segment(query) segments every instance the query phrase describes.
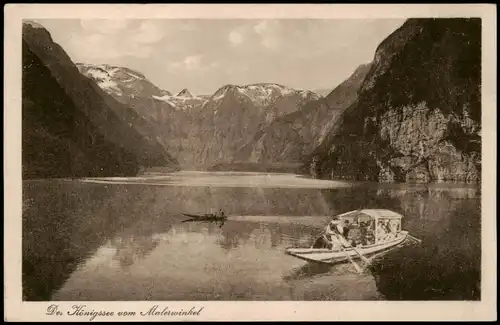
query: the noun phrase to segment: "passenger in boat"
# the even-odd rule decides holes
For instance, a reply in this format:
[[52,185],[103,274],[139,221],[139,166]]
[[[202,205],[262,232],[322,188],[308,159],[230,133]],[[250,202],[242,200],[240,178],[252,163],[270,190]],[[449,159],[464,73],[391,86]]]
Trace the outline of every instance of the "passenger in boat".
[[333,249],[333,246],[338,243],[337,242],[334,238],[332,241],[332,236],[334,236],[336,229],[336,220],[338,219],[335,219],[327,225],[322,236],[317,239],[313,245],[313,248],[322,248]]
[[376,233],[376,235],[377,241],[381,241],[385,240],[385,230],[383,221],[379,220],[377,224]]
[[374,225],[374,223],[370,221],[367,223],[366,224],[366,228],[367,232],[366,237],[367,241],[367,245],[371,245],[375,243],[375,234],[373,229]]
[[330,248],[329,245],[331,245],[328,240],[326,236],[327,235],[323,235],[317,239],[313,245],[312,249],[313,248],[317,249],[326,248]]
[[350,245],[349,244],[343,236],[344,231],[344,227],[342,225],[341,221],[337,218],[333,219],[326,228],[325,231],[326,238],[331,242],[332,246],[343,247],[347,247]]
[[348,236],[350,229],[349,220],[345,220],[342,233],[343,237],[347,239],[348,237]]
[[336,244],[336,240],[332,238],[335,236],[336,226],[337,219],[333,219],[326,227],[324,233],[324,237],[327,243],[327,248],[332,249],[335,244]]
[[386,221],[384,226],[387,233],[392,233],[392,231],[389,220]]
[[365,222],[360,222],[361,244],[364,246],[366,246],[368,241],[368,224]]
[[363,241],[362,242],[361,230],[359,224],[356,225],[351,223],[350,229],[348,233],[348,237],[344,237],[350,242],[351,246],[358,247],[356,246],[361,246]]

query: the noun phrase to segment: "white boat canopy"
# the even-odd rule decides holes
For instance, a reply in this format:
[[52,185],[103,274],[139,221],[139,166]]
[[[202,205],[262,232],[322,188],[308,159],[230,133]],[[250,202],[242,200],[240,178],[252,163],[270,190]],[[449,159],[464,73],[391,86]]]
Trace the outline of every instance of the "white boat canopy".
[[345,217],[354,217],[359,215],[362,214],[366,215],[374,219],[400,219],[404,217],[402,215],[390,210],[384,209],[362,209],[360,210],[350,211],[336,216],[340,218]]
[[395,235],[401,231],[401,223],[402,215],[390,210],[384,209],[361,209],[359,210],[351,211],[335,216],[347,223],[352,224],[358,224],[372,220],[369,227],[373,232],[375,243],[391,240]]
[[360,210],[360,212],[368,215],[373,217],[374,218],[403,218],[403,216],[402,215],[390,210],[384,209],[362,209],[364,210]]

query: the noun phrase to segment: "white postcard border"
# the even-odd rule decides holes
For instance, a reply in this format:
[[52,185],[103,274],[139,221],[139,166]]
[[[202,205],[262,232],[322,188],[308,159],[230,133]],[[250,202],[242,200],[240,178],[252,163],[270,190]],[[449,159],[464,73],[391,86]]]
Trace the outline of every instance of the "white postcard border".
[[[70,310],[72,305],[85,304],[88,310],[106,310],[115,312],[114,316],[96,317],[96,321],[120,321],[149,320],[160,321],[191,320],[196,321],[205,320],[395,320],[496,320],[496,150],[496,6],[489,4],[456,4],[425,5],[411,4],[389,5],[305,4],[256,4],[158,5],[154,4],[118,5],[87,5],[9,4],[4,7],[4,189],[4,299],[5,321],[90,321],[88,317],[46,315],[48,307],[53,304],[59,305],[60,310]],[[21,19],[66,18],[118,18],[122,19],[145,18],[216,18],[221,19],[270,18],[317,18],[321,19],[449,17],[481,17],[483,26],[482,35],[482,242],[482,258],[481,301],[461,302],[420,301],[416,302],[381,301],[315,302],[296,301],[284,302],[262,301],[241,302],[189,301],[157,302],[23,302],[21,292],[21,214],[22,210],[21,143]],[[145,312],[154,305],[176,309],[203,308],[199,316],[141,316],[139,312]],[[135,311],[137,316],[117,316],[119,311]]]

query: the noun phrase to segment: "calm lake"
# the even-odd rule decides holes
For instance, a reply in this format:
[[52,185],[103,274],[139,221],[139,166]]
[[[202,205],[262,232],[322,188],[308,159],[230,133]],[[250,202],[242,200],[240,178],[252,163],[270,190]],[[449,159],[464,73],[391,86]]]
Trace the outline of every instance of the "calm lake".
[[[432,300],[480,300],[481,230],[480,186],[457,184],[386,184],[314,180],[290,174],[207,172],[179,172],[171,174],[148,174],[142,177],[69,180],[35,180],[23,182],[23,300],[89,300],[94,301],[117,300]],[[329,267],[316,266],[283,253],[288,246],[310,246],[328,221],[328,216],[360,208],[384,208],[403,214],[403,228],[422,240],[422,244],[400,248],[376,258],[361,276],[350,263]],[[221,229],[215,224],[198,222],[184,223],[182,213],[202,213],[215,212],[222,208],[230,217]]]

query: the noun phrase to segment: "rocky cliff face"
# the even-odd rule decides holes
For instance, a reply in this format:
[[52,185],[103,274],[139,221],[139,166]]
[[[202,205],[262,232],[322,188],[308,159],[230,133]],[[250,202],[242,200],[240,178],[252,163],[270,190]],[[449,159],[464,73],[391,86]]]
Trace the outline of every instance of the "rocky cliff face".
[[324,178],[343,178],[388,181],[476,181],[480,179],[481,163],[481,101],[480,97],[481,57],[481,19],[410,19],[379,45],[371,68],[359,91],[359,97],[345,112],[335,124],[330,133],[310,157],[307,166],[314,176]]
[[254,163],[278,163],[300,162],[312,152],[324,139],[336,120],[345,109],[354,102],[357,96],[357,92],[371,66],[367,64],[361,66],[345,81],[329,93],[326,97],[307,102],[304,107],[300,110],[276,119],[268,126],[257,133],[252,140],[239,150],[235,160],[242,161],[248,161]]
[[243,146],[260,130],[268,126],[278,118],[299,110],[307,103],[319,99],[318,95],[309,91],[296,90],[277,84],[264,83],[244,86],[227,85],[219,89],[204,105],[198,116],[196,123],[198,127],[193,129],[190,139],[197,139],[203,143],[197,151],[195,161],[200,164],[214,164],[234,160],[239,149]]
[[71,60],[60,46],[52,41],[50,34],[40,25],[28,22],[23,24],[23,172],[24,178],[108,175],[134,175],[140,166],[170,165],[177,166],[176,162],[159,144],[150,132],[148,124],[130,109],[122,105],[106,94],[91,80],[82,76]]

